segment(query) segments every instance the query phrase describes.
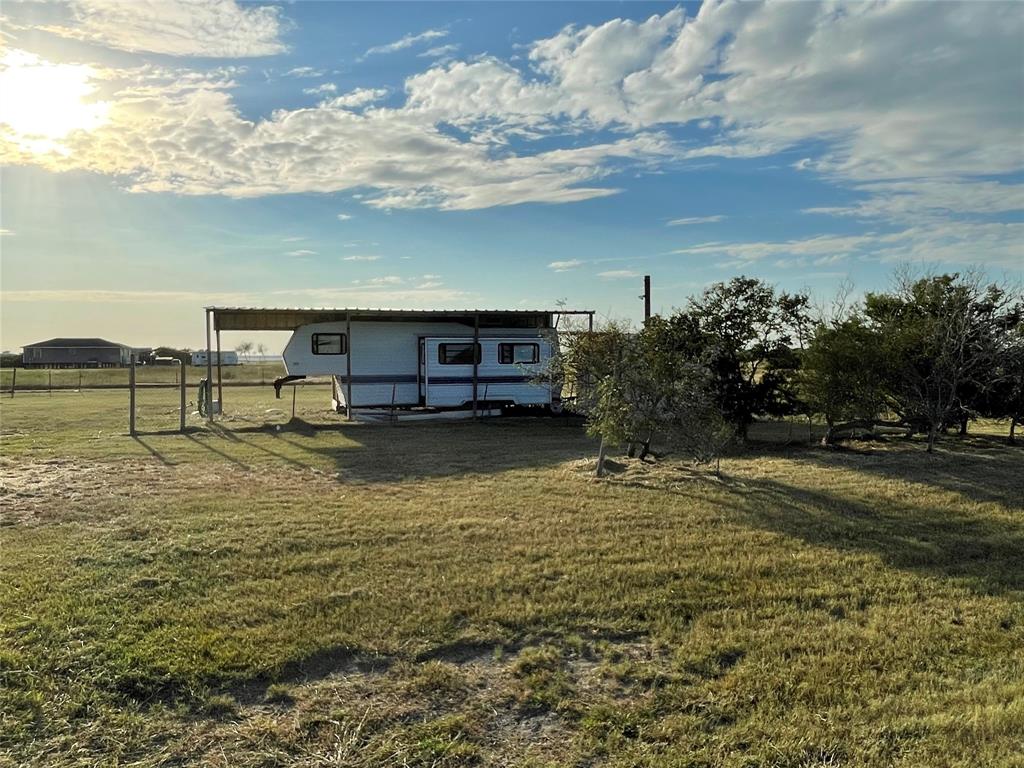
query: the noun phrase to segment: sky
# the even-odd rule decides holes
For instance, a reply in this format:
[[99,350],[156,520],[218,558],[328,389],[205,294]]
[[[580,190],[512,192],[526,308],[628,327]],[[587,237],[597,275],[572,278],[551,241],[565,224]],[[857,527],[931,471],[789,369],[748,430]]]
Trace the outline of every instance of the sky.
[[[642,315],[642,275],[652,275],[654,311],[667,313],[712,283],[745,273],[826,302],[845,281],[860,291],[885,289],[897,264],[934,272],[981,268],[994,278],[1024,278],[1024,5],[1015,2],[795,3],[238,3],[233,0],[68,0],[53,3],[4,0],[0,30],[0,347],[8,349],[55,336],[99,336],[138,346],[203,346],[203,306],[454,308],[548,308],[558,303],[633,322]],[[278,350],[287,338],[265,339]]]

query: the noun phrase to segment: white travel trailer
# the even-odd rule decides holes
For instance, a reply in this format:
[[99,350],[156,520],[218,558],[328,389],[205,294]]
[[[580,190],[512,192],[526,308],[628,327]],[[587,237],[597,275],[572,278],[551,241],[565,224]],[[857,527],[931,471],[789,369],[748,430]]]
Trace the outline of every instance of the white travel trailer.
[[351,408],[480,408],[504,405],[523,405],[558,409],[561,393],[542,377],[556,348],[558,316],[568,314],[592,315],[591,311],[543,310],[381,310],[341,309],[301,310],[209,308],[215,330],[291,330],[292,334],[282,354],[288,375],[274,383],[279,388],[288,381],[317,376],[332,376],[334,407],[351,414]]
[[206,350],[197,350],[191,354],[191,362],[193,366],[206,366],[209,360],[215,367],[219,360],[221,365],[239,365],[238,353],[234,351],[214,352],[212,356],[209,356]]

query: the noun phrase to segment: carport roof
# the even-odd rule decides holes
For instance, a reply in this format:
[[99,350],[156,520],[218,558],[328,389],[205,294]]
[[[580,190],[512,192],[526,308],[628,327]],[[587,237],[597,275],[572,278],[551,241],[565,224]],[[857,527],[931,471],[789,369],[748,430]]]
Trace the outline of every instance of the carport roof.
[[303,325],[320,322],[380,320],[413,320],[428,321],[462,319],[469,321],[478,316],[483,323],[498,321],[503,318],[543,318],[550,322],[551,317],[557,315],[594,315],[593,310],[541,309],[425,309],[420,310],[357,308],[268,308],[246,307],[206,307],[207,311],[214,316],[214,329],[228,331],[267,331],[272,330],[291,331]]

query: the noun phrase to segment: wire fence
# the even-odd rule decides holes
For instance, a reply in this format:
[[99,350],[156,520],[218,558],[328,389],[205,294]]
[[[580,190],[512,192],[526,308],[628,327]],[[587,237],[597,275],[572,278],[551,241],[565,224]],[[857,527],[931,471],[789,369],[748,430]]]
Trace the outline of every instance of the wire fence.
[[[68,368],[48,369],[26,368],[0,368],[0,396],[19,391],[57,391],[116,388],[127,388],[129,383],[128,367],[122,368],[92,368],[78,369]],[[268,385],[285,372],[281,362],[269,362],[222,367],[222,381],[226,386],[245,385],[249,386]],[[188,381],[196,381],[205,375],[206,367],[169,365],[145,365],[137,367],[140,374],[140,386],[156,387],[161,386],[173,387],[178,385],[183,371]]]

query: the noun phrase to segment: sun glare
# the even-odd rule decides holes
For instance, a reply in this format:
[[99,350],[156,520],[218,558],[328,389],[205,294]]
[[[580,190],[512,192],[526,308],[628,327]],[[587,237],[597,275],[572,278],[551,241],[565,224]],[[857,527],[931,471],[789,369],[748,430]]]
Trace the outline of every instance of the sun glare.
[[93,69],[85,65],[52,63],[23,51],[9,51],[0,58],[0,129],[25,150],[38,153],[53,151],[68,152],[59,141],[76,130],[94,130],[106,121],[109,103],[86,100],[97,90],[92,83]]

